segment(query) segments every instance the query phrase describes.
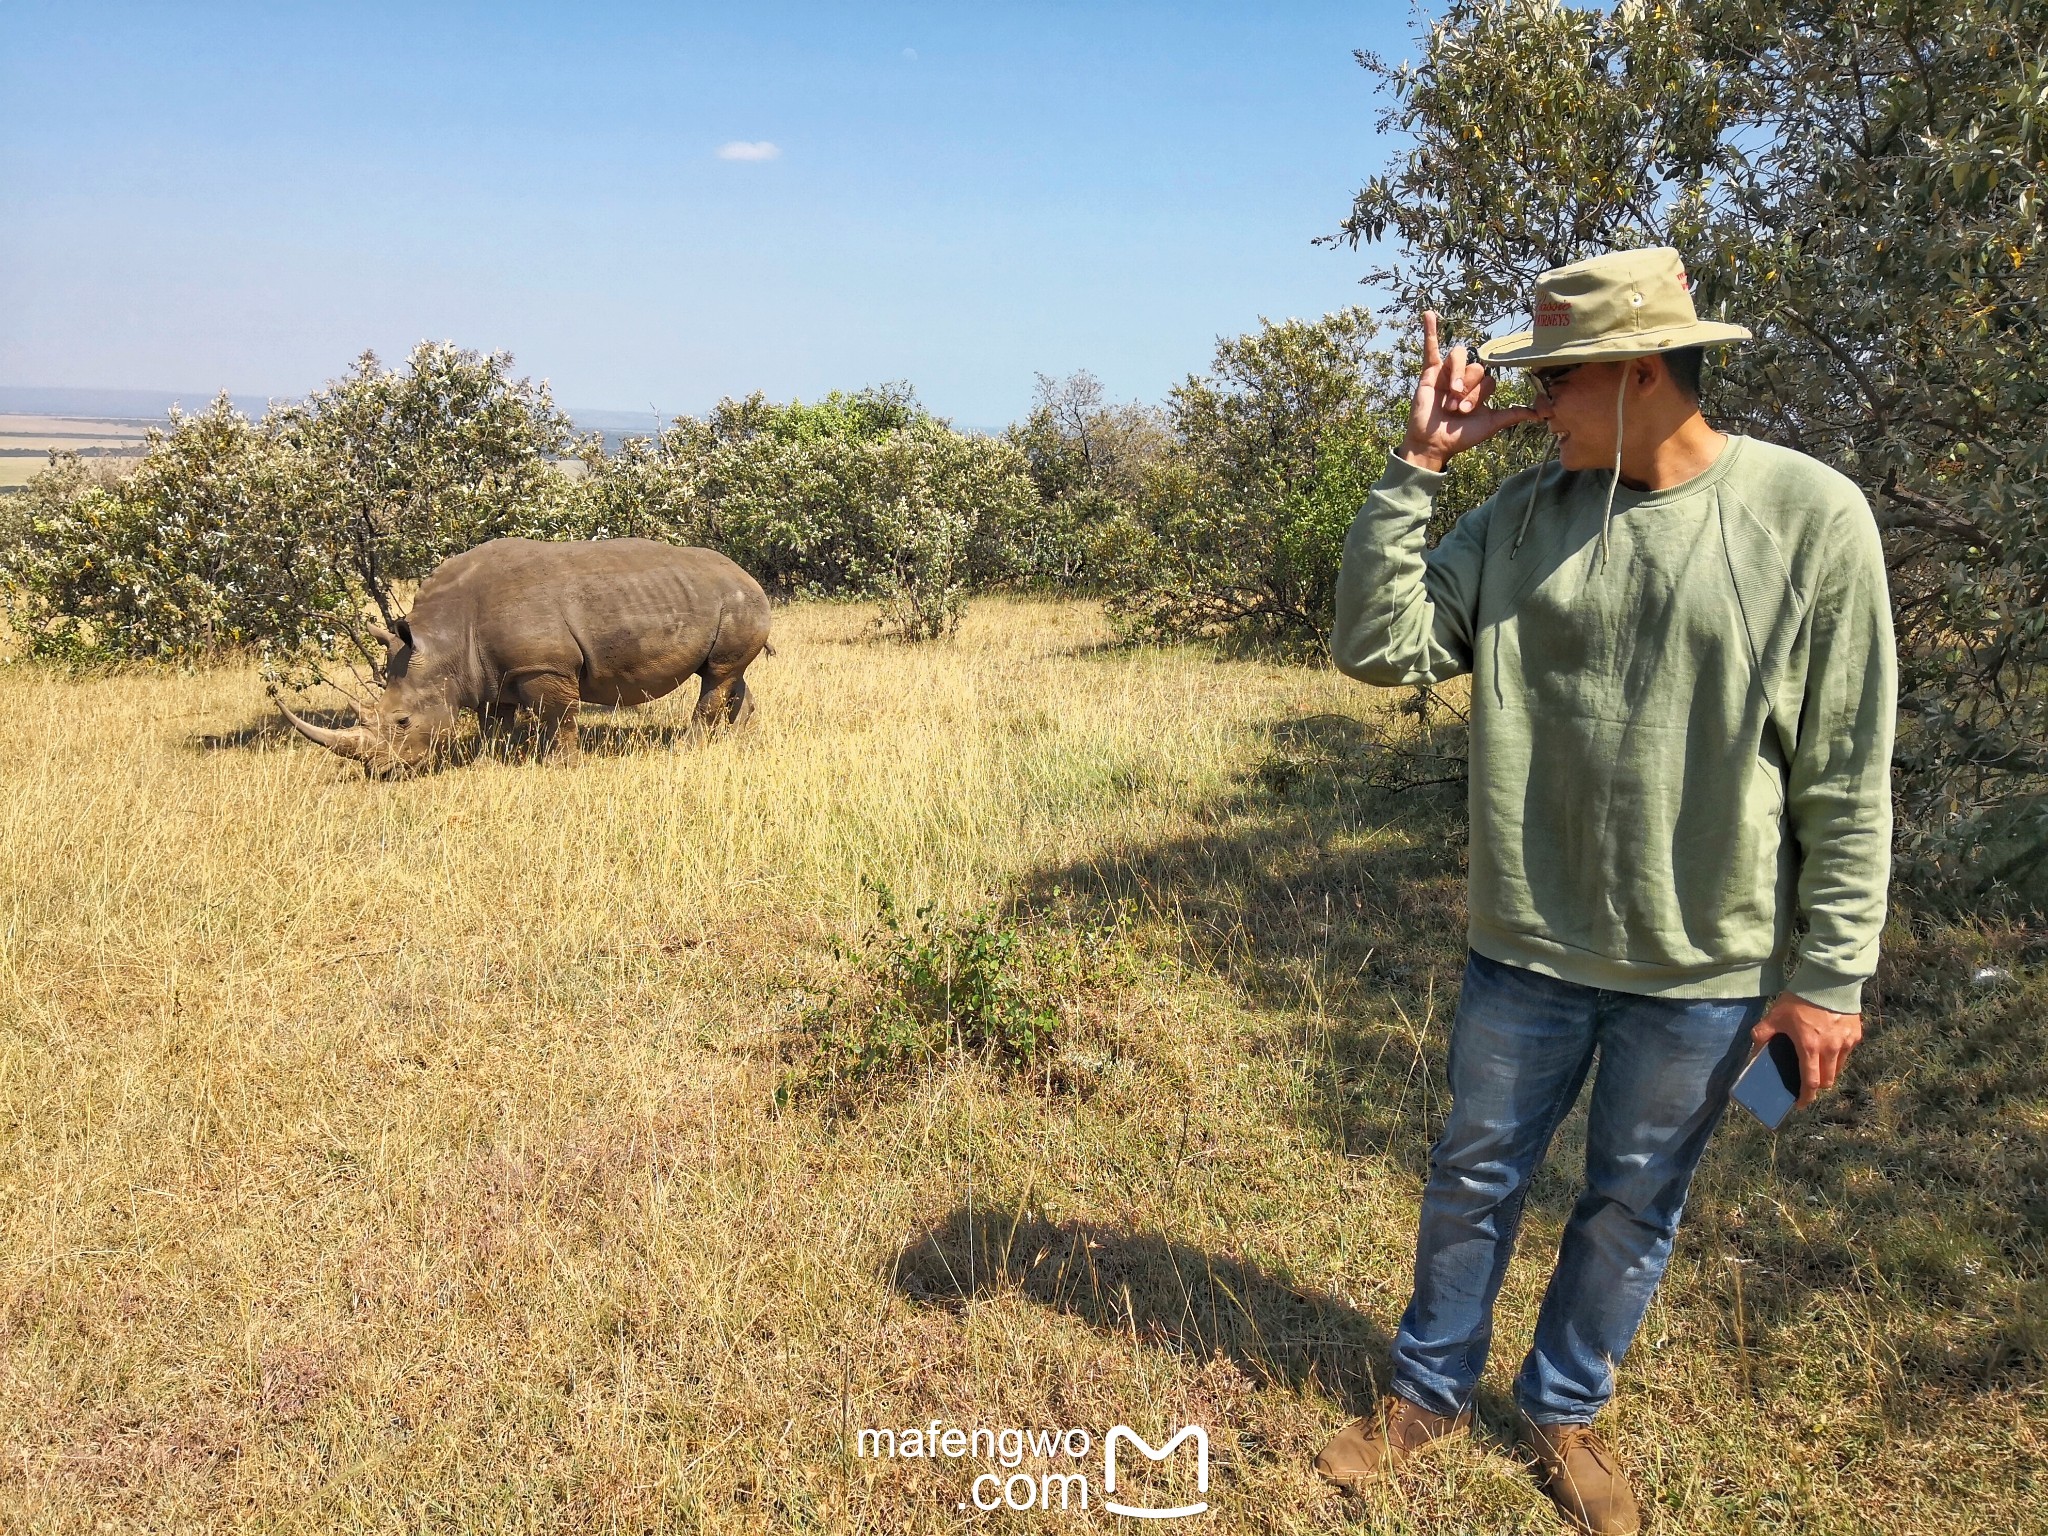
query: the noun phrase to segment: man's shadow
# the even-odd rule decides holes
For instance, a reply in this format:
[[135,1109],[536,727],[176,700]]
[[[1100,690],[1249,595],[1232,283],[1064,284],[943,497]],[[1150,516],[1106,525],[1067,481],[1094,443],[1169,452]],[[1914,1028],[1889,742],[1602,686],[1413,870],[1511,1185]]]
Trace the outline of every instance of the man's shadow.
[[1223,1354],[1256,1383],[1316,1388],[1364,1413],[1385,1380],[1390,1339],[1371,1320],[1341,1300],[1245,1261],[1197,1249],[1156,1234],[1081,1221],[1055,1222],[1015,1200],[958,1207],[898,1251],[890,1279],[897,1292],[920,1304],[948,1306],[1012,1292],[1101,1329],[1201,1362]]

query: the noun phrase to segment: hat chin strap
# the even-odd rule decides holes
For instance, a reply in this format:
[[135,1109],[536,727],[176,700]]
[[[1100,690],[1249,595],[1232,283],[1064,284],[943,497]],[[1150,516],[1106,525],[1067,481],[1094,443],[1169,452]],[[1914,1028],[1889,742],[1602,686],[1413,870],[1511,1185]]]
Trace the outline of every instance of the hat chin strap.
[[1623,447],[1625,398],[1628,370],[1624,366],[1616,400],[1616,442],[1612,477],[1603,512],[1598,552],[1599,567],[1604,570],[1609,555],[1609,535],[1613,506],[1621,476]]
[[1510,561],[1516,558],[1526,536],[1533,513],[1544,470],[1557,454],[1557,440],[1553,435],[1546,450],[1545,457],[1538,466],[1531,482],[1530,490],[1516,536],[1510,550]]
[[[1621,476],[1627,373],[1625,369],[1616,395],[1616,446],[1610,486],[1603,509],[1598,549],[1598,568],[1604,569],[1608,561],[1612,510]],[[1556,452],[1555,438],[1531,483],[1530,491],[1509,556],[1511,560],[1517,556],[1526,536],[1533,513],[1544,468]]]

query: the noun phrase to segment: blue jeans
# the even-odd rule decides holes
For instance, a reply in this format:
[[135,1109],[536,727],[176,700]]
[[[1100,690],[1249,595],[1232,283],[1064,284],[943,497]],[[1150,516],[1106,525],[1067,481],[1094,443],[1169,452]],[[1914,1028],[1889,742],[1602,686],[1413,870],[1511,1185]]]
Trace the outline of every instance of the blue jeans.
[[1451,1034],[1448,1071],[1454,1104],[1432,1154],[1419,1228],[1414,1295],[1400,1323],[1392,1354],[1394,1392],[1435,1413],[1454,1414],[1468,1407],[1485,1363],[1492,1334],[1492,1310],[1510,1259],[1530,1181],[1598,1056],[1589,1116],[1585,1185],[1570,1215],[1515,1394],[1520,1409],[1539,1423],[1588,1423],[1612,1395],[1613,1367],[1626,1353],[1666,1267],[1690,1181],[1750,1048],[1749,1033],[1766,999],[1663,999],[1582,986],[1470,954]]

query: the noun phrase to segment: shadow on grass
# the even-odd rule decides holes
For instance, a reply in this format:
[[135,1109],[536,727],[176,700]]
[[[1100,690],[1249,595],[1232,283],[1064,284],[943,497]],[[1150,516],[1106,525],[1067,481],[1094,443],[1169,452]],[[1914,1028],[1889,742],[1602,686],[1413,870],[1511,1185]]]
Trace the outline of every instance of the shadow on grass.
[[[273,711],[230,731],[200,735],[193,744],[203,751],[245,750],[265,749],[295,739],[302,739],[280,712]],[[310,724],[329,729],[345,729],[357,723],[355,715],[347,709],[310,709],[299,712]]]
[[[1742,1261],[1744,1324],[1727,1337],[1729,1353],[1760,1351],[1797,1374],[1818,1296],[1864,1317],[1886,1416],[1907,1421],[1925,1404],[2048,1383],[2048,934],[1965,926],[1892,937],[1868,1007],[1871,1038],[1852,1060],[1841,1086],[1774,1138],[1734,1112],[1696,1183],[1674,1275],[1734,1313],[1728,1260]],[[1464,953],[1464,813],[1455,787],[1389,788],[1440,776],[1350,716],[1327,715],[1269,724],[1266,757],[1236,790],[1201,813],[1203,832],[1038,872],[1022,893],[1026,908],[1134,904],[1172,932],[1185,961],[1229,982],[1251,1004],[1289,1022],[1267,1046],[1320,1065],[1302,1110],[1345,1155],[1374,1154],[1419,1180],[1446,1103],[1441,1073]],[[1531,1190],[1530,1211],[1561,1222],[1577,1190],[1581,1144],[1575,1116]]]
[[[1950,926],[1893,936],[1866,1003],[1867,1037],[1835,1090],[1773,1138],[1738,1116],[1724,1138],[1723,1203],[1728,1247],[1746,1262],[1750,1312],[1762,1337],[1794,1338],[1817,1293],[1833,1292],[1873,1319],[1872,1346],[1893,1417],[1910,1422],[1941,1401],[2048,1385],[2048,935],[2023,929]],[[1758,1219],[1759,1204],[1778,1219]]]
[[617,715],[584,716],[579,727],[580,748],[584,753],[598,756],[621,757],[648,751],[671,751],[695,745],[709,739],[716,733],[745,727],[694,727],[687,721],[637,719],[622,712]]
[[[1249,1003],[1290,1019],[1290,1033],[1269,1047],[1323,1063],[1313,1113],[1342,1152],[1379,1155],[1419,1177],[1444,1102],[1441,1072],[1446,1032],[1464,961],[1463,792],[1453,784],[1428,784],[1401,792],[1386,786],[1416,766],[1361,722],[1347,715],[1321,715],[1269,724],[1265,759],[1233,793],[1198,813],[1206,828],[1193,835],[1036,872],[1021,892],[1025,907],[1134,906],[1174,933],[1184,962],[1227,980]],[[1422,760],[1420,778],[1456,778],[1453,759]]]
[[1340,1300],[1298,1285],[1283,1274],[1174,1242],[1160,1235],[1074,1221],[1056,1223],[1015,1203],[957,1208],[897,1254],[891,1281],[900,1293],[921,1304],[954,1306],[1009,1290],[1103,1330],[1203,1362],[1220,1353],[1235,1361],[1255,1383],[1317,1388],[1364,1412],[1385,1379],[1389,1339],[1368,1318]]

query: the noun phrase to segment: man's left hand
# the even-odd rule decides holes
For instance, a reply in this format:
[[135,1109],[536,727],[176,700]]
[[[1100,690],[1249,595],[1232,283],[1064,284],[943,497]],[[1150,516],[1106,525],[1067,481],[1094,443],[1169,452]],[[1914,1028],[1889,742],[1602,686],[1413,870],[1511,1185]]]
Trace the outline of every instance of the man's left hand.
[[1790,1038],[1799,1055],[1801,1091],[1795,1108],[1803,1109],[1834,1084],[1850,1054],[1862,1037],[1862,1015],[1833,1012],[1789,992],[1780,994],[1751,1033],[1758,1049],[1780,1033]]

